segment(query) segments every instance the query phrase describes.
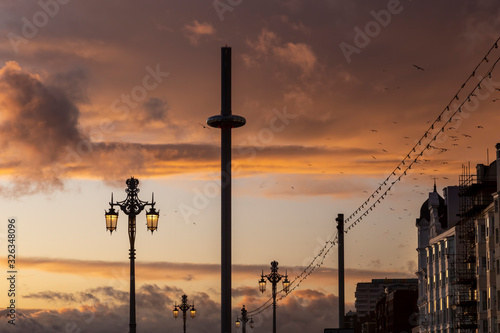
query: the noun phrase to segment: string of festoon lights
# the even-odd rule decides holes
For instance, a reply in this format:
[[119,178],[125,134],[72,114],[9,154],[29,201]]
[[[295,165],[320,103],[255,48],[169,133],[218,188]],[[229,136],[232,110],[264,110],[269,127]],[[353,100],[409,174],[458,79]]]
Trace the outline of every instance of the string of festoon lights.
[[[344,232],[347,233],[358,224],[383,200],[387,197],[388,193],[402,178],[408,174],[414,165],[420,163],[419,159],[423,156],[425,152],[432,149],[436,150],[447,151],[448,149],[437,147],[433,145],[441,134],[450,129],[450,125],[455,119],[459,119],[460,114],[467,103],[474,103],[482,87],[484,80],[492,78],[494,69],[500,60],[500,54],[495,61],[489,60],[492,53],[499,48],[500,36],[490,48],[485,55],[453,96],[453,97],[416,143],[393,170],[375,190],[354,212],[345,219],[344,223],[348,224]],[[314,256],[309,265],[302,270],[290,283],[287,293],[282,289],[278,291],[277,302],[286,297],[301,285],[300,284],[318,268],[322,266],[326,257],[334,246],[338,243],[338,235],[335,235],[328,239],[318,253]],[[272,305],[272,296],[267,301],[257,308],[248,312],[248,315],[254,316],[259,314],[264,311]],[[473,84],[472,89],[462,98],[460,97],[463,93],[466,87],[473,78],[479,82]],[[478,75],[478,71],[482,66],[491,63],[491,65],[484,75]]]

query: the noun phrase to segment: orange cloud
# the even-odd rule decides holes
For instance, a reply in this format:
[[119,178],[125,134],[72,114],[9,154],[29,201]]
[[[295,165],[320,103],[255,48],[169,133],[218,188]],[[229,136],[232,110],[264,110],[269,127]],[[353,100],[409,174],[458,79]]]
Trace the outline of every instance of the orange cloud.
[[[124,262],[95,261],[85,260],[35,258],[23,258],[23,268],[61,274],[74,274],[79,275],[82,271],[87,276],[115,279],[129,280],[128,263]],[[136,264],[142,280],[171,281],[186,280],[190,281],[215,279],[219,279],[220,271],[220,264],[212,264],[182,263],[160,262],[141,262]],[[346,279],[352,282],[368,281],[374,278],[386,278],[408,277],[408,272],[374,270],[370,269],[359,269],[347,268],[346,273]],[[244,265],[234,264],[233,269],[233,275],[236,280],[253,279],[261,273],[262,265]],[[338,270],[331,268],[317,268],[314,273],[315,280],[324,281],[331,283],[336,280]],[[285,266],[280,268],[288,271],[290,277],[297,275],[302,271],[303,267],[293,266]]]
[[192,45],[197,45],[200,39],[205,36],[215,35],[215,29],[211,23],[205,22],[200,23],[196,19],[190,24],[185,25],[184,29],[186,33],[186,36],[189,40]]

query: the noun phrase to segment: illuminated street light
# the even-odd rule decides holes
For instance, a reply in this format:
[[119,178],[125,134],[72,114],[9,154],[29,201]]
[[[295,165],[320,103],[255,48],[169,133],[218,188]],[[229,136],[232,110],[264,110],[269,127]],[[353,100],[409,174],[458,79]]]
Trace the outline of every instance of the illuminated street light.
[[136,333],[135,289],[135,245],[136,223],[136,216],[147,206],[152,206],[146,215],[147,225],[147,229],[153,233],[153,231],[157,230],[159,214],[154,207],[155,204],[153,195],[151,203],[139,199],[138,197],[139,187],[138,189],[139,180],[132,177],[126,181],[127,187],[125,191],[127,193],[127,197],[125,200],[114,203],[113,200],[113,193],[111,197],[110,207],[109,211],[105,212],[106,224],[106,230],[111,233],[117,229],[118,212],[114,210],[114,206],[118,206],[128,217],[128,232],[130,244],[130,314],[129,333]]
[[244,304],[243,307],[241,311],[241,317],[238,317],[236,322],[236,326],[238,329],[241,325],[242,322],[243,324],[242,329],[242,333],[246,333],[246,323],[249,322],[250,329],[251,328],[255,327],[254,326],[253,318],[248,318],[247,313],[247,309],[246,311]]
[[180,305],[178,306],[175,304],[173,312],[174,318],[177,318],[179,314],[180,309],[183,313],[183,332],[185,333],[186,331],[186,320],[187,316],[186,313],[189,309],[190,310],[190,314],[193,319],[195,318],[196,314],[196,310],[194,306],[194,303],[191,305],[188,304],[187,299],[187,295],[182,295],[182,300]]
[[274,260],[271,264],[271,273],[267,275],[264,275],[263,272],[259,281],[259,290],[263,293],[266,289],[266,277],[272,285],[273,309],[273,333],[276,333],[276,287],[278,282],[284,277],[283,284],[283,291],[288,294],[290,283],[287,274],[283,275],[278,273],[278,262]]

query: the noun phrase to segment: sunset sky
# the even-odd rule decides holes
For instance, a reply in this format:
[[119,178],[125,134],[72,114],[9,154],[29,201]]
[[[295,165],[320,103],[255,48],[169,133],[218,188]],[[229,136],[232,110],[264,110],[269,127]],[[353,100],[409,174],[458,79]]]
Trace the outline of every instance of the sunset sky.
[[[248,120],[246,126],[233,130],[233,321],[243,305],[250,311],[262,305],[272,294],[257,291],[261,271],[268,272],[273,259],[294,279],[334,234],[336,214],[350,215],[376,190],[400,163],[455,96],[500,35],[500,3],[495,0],[432,1],[306,0],[135,1],[53,0],[32,1],[0,0],[0,198],[2,269],[7,272],[7,219],[17,220],[18,318],[17,332],[125,332],[128,326],[129,249],[125,214],[120,214],[117,231],[111,236],[105,231],[104,210],[109,208],[111,192],[117,200],[125,199],[125,180],[133,175],[140,180],[140,199],[151,200],[152,191],[160,213],[158,232],[152,234],[146,231],[144,213],[137,218],[137,319],[139,332],[157,332],[182,328],[181,319],[173,320],[172,308],[184,292],[197,308],[197,319],[187,318],[190,332],[220,331],[220,131],[206,127],[206,118],[220,113],[220,47],[232,47],[232,111]],[[439,193],[447,185],[457,185],[463,164],[486,163],[493,160],[500,116],[500,71],[498,67],[471,100],[476,105],[460,113],[413,167],[364,219],[346,234],[346,309],[353,309],[355,284],[375,278],[414,278],[416,267],[416,217],[436,178]],[[278,303],[278,330],[295,333],[337,326],[337,247],[332,248],[321,267],[300,284],[295,291]],[[500,56],[500,49],[494,48],[457,96],[460,104]],[[268,331],[273,321],[270,308],[255,317],[255,332]],[[1,279],[0,299],[5,309],[8,304],[6,279]],[[2,315],[0,330],[15,331]]]

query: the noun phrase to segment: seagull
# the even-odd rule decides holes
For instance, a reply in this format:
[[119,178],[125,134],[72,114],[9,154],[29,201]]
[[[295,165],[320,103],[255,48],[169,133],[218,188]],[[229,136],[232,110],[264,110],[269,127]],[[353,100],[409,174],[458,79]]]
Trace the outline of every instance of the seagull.
[[485,127],[478,125],[480,126],[475,126],[479,129],[483,129]]
[[406,139],[410,139],[411,138],[407,136],[403,137]]
[[466,134],[461,134],[465,137],[472,137],[470,135]]
[[374,159],[375,159],[377,158],[372,155],[370,156]]
[[450,178],[446,177],[444,177],[442,178],[448,180]]
[[370,131],[375,132],[379,132],[377,130],[373,129]]
[[421,70],[424,71],[424,68],[421,67],[417,65],[413,64],[413,65],[417,70]]
[[383,149],[382,150],[383,152],[387,152],[387,150]]
[[500,99],[493,99],[492,102],[495,102],[499,100]]

